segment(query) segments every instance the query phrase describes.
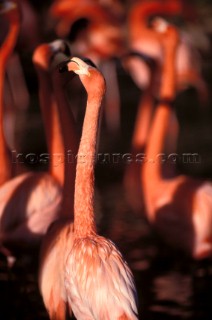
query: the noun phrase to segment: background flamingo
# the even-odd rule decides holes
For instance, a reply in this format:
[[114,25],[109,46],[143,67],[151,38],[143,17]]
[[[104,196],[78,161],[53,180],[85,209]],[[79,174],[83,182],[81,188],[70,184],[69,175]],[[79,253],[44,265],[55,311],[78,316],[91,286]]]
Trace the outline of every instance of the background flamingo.
[[[3,185],[0,190],[1,243],[13,248],[17,246],[21,246],[30,247],[39,243],[52,221],[57,219],[62,200],[62,190],[64,183],[64,146],[60,124],[60,121],[55,98],[52,92],[51,81],[48,72],[49,64],[52,56],[59,50],[65,50],[64,43],[59,42],[50,47],[42,45],[35,50],[33,57],[33,61],[37,71],[40,82],[40,88],[39,92],[40,98],[40,102],[46,130],[47,140],[49,151],[50,164],[48,173],[35,173],[31,172],[21,175],[16,178],[12,179]],[[55,154],[60,154],[63,160],[57,163],[54,160]]]
[[[167,127],[171,111],[172,102],[175,96],[176,87],[175,72],[174,68],[178,43],[179,43],[177,31],[171,26],[161,35],[161,44],[164,51],[165,59],[163,67],[159,103],[154,118],[150,133],[146,150],[147,161],[144,162],[141,174],[146,207],[149,220],[157,229],[162,237],[169,243],[182,250],[194,258],[199,259],[212,255],[212,220],[211,209],[212,203],[211,199],[212,187],[211,183],[203,180],[196,180],[183,175],[167,180],[163,178],[162,171],[162,165],[160,161],[157,157],[163,150],[164,142],[167,130]],[[162,22],[162,28],[158,30],[165,30]]]
[[[146,62],[146,66],[149,70],[150,76],[149,83],[146,89],[144,89],[140,99],[132,138],[131,149],[131,153],[133,156],[133,161],[126,166],[124,177],[124,182],[125,192],[127,200],[131,207],[135,212],[140,212],[144,207],[142,191],[139,174],[141,167],[143,161],[145,156],[145,148],[151,121],[153,112],[154,105],[154,101],[153,94],[155,87],[155,77],[158,68],[155,61],[149,57],[141,54],[137,52],[131,52],[129,55],[135,56],[134,60],[139,59],[138,64],[141,60],[141,63]],[[143,155],[143,160],[142,159],[142,153]]]
[[[148,27],[148,19],[153,15],[165,15],[169,16],[178,15],[182,16],[184,7],[180,1],[175,0],[170,2],[152,1],[137,2],[134,6],[132,6],[128,16],[129,28],[129,39],[131,48],[134,50],[140,51],[159,61],[162,61],[162,53],[160,47],[154,37],[154,31],[152,34],[151,28]],[[191,43],[188,36],[184,36],[184,33],[181,32],[180,43],[178,47],[176,62],[177,72],[177,88],[180,89],[185,88],[188,84],[196,87],[199,93],[200,99],[203,97],[206,98],[206,87],[201,75],[201,65],[200,58],[195,48]],[[135,78],[135,81],[139,83],[141,80]],[[134,75],[138,77],[138,73],[133,72]]]
[[[177,15],[182,16],[188,15],[191,12],[188,10],[184,10],[184,4],[180,1],[165,2],[157,1],[139,1],[131,7],[129,15],[129,44],[132,51],[123,61],[133,78],[135,82],[143,92],[138,107],[138,116],[136,120],[132,141],[132,154],[135,155],[145,151],[145,144],[155,101],[154,96],[158,95],[159,68],[155,68],[153,73],[149,71],[148,63],[151,63],[151,59],[156,62],[160,63],[162,56],[161,50],[156,38],[154,38],[154,34],[148,26],[148,19],[157,15],[164,15],[171,18]],[[190,46],[187,37],[181,36],[181,42],[177,54],[178,89],[183,89],[187,85],[196,85],[198,90],[201,101],[206,100],[207,94],[206,86],[200,72],[200,59],[196,51]],[[134,161],[127,166],[124,178],[124,183],[128,202],[135,211],[141,211],[143,202],[139,201],[142,196],[142,192],[139,179],[139,175],[140,165]],[[178,124],[174,112],[170,118],[169,131],[166,138],[165,151],[168,154],[175,152],[176,149]],[[164,168],[164,174],[168,177],[173,176],[175,173],[172,166],[165,165]],[[191,56],[197,62],[191,62]]]
[[[44,303],[48,310],[50,318],[54,320],[57,315],[65,319],[65,294],[63,278],[63,262],[66,254],[62,245],[64,241],[69,241],[71,246],[72,237],[70,236],[68,240],[66,239],[67,235],[73,233],[73,227],[69,220],[73,217],[74,186],[76,165],[65,158],[65,178],[63,192],[63,199],[58,220],[50,228],[45,236],[42,246],[40,262],[40,272],[43,276],[40,276],[40,285]],[[67,77],[62,77],[58,70],[57,64],[65,59],[67,62],[67,58],[59,48],[67,48],[66,53],[70,53],[66,42],[58,40],[50,44],[45,44],[41,46],[45,51],[47,53],[54,51],[55,57],[51,62],[50,71],[52,83],[57,102],[63,135],[64,147],[66,151],[71,150],[75,159],[76,153],[76,149],[78,145],[75,123],[65,92],[66,86],[70,79],[70,75]],[[53,276],[46,281],[46,272]],[[59,260],[61,263],[57,264]]]
[[18,35],[20,27],[20,14],[19,9],[15,1],[6,1],[1,4],[0,9],[0,14],[4,16],[8,20],[9,24],[9,28],[8,33],[0,49],[0,156],[1,160],[0,177],[0,186],[6,182],[11,178],[13,174],[13,170],[11,162],[11,154],[6,141],[4,131],[4,87],[6,72],[6,66],[9,58],[12,53],[17,40]]

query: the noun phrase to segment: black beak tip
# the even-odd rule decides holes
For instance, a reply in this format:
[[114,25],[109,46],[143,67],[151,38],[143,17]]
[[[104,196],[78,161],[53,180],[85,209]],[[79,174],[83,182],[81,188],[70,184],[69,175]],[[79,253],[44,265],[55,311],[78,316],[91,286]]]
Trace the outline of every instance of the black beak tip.
[[61,73],[68,72],[68,66],[66,65],[61,66],[59,68],[59,72]]

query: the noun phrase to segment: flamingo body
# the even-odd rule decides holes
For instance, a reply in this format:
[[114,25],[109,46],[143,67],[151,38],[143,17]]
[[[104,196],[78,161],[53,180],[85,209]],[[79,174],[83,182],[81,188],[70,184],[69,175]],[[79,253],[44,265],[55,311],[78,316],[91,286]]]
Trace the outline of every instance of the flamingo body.
[[[38,245],[52,222],[59,217],[59,213],[62,207],[64,179],[64,165],[62,162],[59,166],[55,166],[54,161],[51,160],[48,173],[37,173],[33,172],[24,174],[12,179],[4,184],[0,189],[0,236],[1,242],[5,245],[15,247],[29,247]],[[64,43],[57,43],[47,48],[44,44],[36,49],[33,56],[33,60],[39,77],[40,87],[39,94],[46,132],[47,142],[50,158],[57,152],[64,154],[64,146],[60,129],[60,124],[56,101],[51,89],[51,81],[48,73],[48,69],[51,59],[57,51],[61,52],[65,51],[65,47]]]
[[132,274],[120,253],[114,244],[109,240],[99,236],[95,235],[85,238],[75,239],[72,249],[67,259],[65,273],[65,284],[67,292],[68,300],[77,319],[102,319],[106,320],[113,319],[121,319],[125,316],[128,319],[137,319],[137,307],[134,298],[136,295],[136,291]]
[[212,183],[193,179],[185,176],[180,176],[176,178],[159,184],[156,190],[151,197],[146,198],[147,211],[148,219],[152,222],[156,229],[166,242],[183,251],[190,256],[196,259],[201,259],[212,255]]
[[62,195],[62,190],[60,185],[53,177],[46,173],[25,173],[5,183],[0,189],[0,228],[1,240],[6,243],[16,245],[20,242],[22,244],[30,245],[39,243],[42,237],[46,232],[50,224],[58,217],[58,213],[61,205]]
[[[65,262],[69,253],[67,249],[71,249],[73,245],[73,224],[69,220],[65,219],[61,219],[53,223],[51,227],[48,231],[42,244],[41,252],[40,257],[39,282],[39,286],[43,299],[44,304],[49,313],[50,319],[55,319],[56,314],[61,319],[65,319],[65,317],[67,306],[67,296],[64,279],[64,270]],[[70,313],[71,315],[71,309],[69,309]]]

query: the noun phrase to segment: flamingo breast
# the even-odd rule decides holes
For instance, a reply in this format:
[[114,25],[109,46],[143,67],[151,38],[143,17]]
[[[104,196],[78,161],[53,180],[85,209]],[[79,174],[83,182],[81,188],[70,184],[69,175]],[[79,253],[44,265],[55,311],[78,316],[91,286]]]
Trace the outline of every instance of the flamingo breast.
[[82,239],[75,240],[73,247],[67,259],[65,274],[65,284],[67,292],[68,302],[72,309],[77,319],[102,319],[106,320],[113,319],[120,319],[124,314],[129,319],[134,320],[138,319],[137,314],[136,295],[136,291],[133,279],[132,274],[126,263],[118,250],[112,242],[102,237],[95,236]]

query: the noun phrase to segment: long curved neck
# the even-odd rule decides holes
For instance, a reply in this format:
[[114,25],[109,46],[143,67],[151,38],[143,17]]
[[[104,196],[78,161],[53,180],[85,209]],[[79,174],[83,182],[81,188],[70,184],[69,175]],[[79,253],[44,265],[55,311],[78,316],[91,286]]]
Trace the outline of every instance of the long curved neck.
[[155,189],[156,183],[163,180],[162,173],[162,168],[160,154],[162,153],[168,125],[170,115],[172,111],[170,106],[163,102],[163,98],[171,100],[174,98],[175,94],[175,54],[175,50],[166,50],[165,55],[165,59],[163,68],[162,73],[162,83],[160,92],[161,102],[157,107],[150,132],[147,146],[146,151],[146,160],[143,165],[142,174],[143,183],[144,187],[144,191],[149,194],[153,193]]
[[[79,148],[78,154],[75,187],[74,212],[74,221],[75,237],[83,237],[96,233],[96,228],[94,218],[94,168],[96,149],[97,134],[98,128],[100,109],[101,102],[103,93],[98,94],[98,97],[91,92],[88,92],[88,96],[85,116],[83,126],[82,135]],[[96,85],[94,81],[93,85],[94,89]]]
[[60,119],[62,130],[64,143],[65,155],[65,175],[64,180],[63,201],[62,205],[61,216],[69,218],[71,217],[70,212],[73,219],[74,205],[74,191],[75,187],[76,167],[76,162],[75,157],[76,157],[79,144],[79,140],[77,134],[75,121],[65,94],[64,86],[61,83],[59,77],[60,75],[57,69],[57,77],[53,76],[52,81],[53,79],[53,85],[56,98],[58,104]]
[[49,75],[38,67],[36,69],[39,81],[39,97],[41,110],[44,123],[45,135],[46,135],[47,145],[49,156],[50,161],[49,166],[49,172],[63,187],[64,181],[64,146],[61,128],[59,115],[58,108],[55,97],[52,91],[51,81]]
[[0,185],[9,180],[12,176],[12,168],[11,159],[10,154],[9,156],[10,151],[7,145],[4,133],[4,123],[3,119],[4,111],[4,84],[6,71],[6,67],[7,61],[14,48],[17,38],[19,30],[19,22],[11,22],[8,34],[0,49],[0,157],[1,161],[0,176]]

